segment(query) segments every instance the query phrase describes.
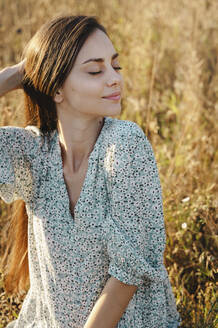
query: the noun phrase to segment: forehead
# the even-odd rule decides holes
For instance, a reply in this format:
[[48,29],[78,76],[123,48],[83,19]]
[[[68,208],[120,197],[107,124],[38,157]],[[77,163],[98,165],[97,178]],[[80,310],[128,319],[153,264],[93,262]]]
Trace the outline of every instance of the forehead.
[[75,64],[81,64],[86,60],[90,58],[95,58],[99,57],[107,59],[111,59],[111,56],[116,52],[114,47],[111,41],[106,34],[102,31],[98,29],[91,34],[85,42],[80,51],[77,57]]

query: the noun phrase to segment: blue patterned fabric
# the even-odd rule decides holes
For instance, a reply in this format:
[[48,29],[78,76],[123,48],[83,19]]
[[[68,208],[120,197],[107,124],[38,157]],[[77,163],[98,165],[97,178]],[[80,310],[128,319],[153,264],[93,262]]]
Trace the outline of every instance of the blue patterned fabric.
[[0,195],[5,202],[9,203],[17,199],[23,199],[26,203],[28,218],[28,247],[30,282],[30,288],[26,296],[18,318],[7,326],[15,328],[68,328],[82,328],[107,281],[112,276],[126,284],[139,286],[137,290],[130,301],[116,328],[177,328],[181,320],[175,302],[167,271],[164,265],[163,258],[166,240],[163,214],[161,188],[155,158],[151,146],[142,129],[134,122],[105,117],[103,126],[88,160],[88,168],[80,196],[76,204],[73,217],[70,211],[69,197],[64,179],[58,131],[56,130],[46,136],[42,135],[37,127],[29,126],[22,128],[8,126],[0,128]]

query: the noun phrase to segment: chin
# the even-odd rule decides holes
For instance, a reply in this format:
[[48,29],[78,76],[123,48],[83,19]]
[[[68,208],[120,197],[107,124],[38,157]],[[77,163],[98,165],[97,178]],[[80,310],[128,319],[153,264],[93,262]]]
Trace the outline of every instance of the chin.
[[115,116],[120,114],[121,112],[121,107],[117,108],[113,108],[109,109],[106,111],[104,111],[106,117],[107,116]]

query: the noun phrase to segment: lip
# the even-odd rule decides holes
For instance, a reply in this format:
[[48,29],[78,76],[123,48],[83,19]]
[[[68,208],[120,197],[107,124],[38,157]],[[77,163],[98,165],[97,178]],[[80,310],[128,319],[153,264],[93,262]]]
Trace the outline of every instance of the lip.
[[115,92],[107,96],[106,96],[102,98],[114,100],[119,100],[121,97],[121,92]]

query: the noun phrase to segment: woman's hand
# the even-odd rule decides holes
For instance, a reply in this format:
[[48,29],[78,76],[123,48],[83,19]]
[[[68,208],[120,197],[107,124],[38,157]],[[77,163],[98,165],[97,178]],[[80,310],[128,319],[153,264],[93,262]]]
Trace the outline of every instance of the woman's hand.
[[25,63],[26,63],[26,59],[23,60],[17,64],[10,67],[8,67],[0,71],[0,96],[2,96],[7,93],[13,90],[17,89],[22,88],[21,83],[21,82],[23,78]]

